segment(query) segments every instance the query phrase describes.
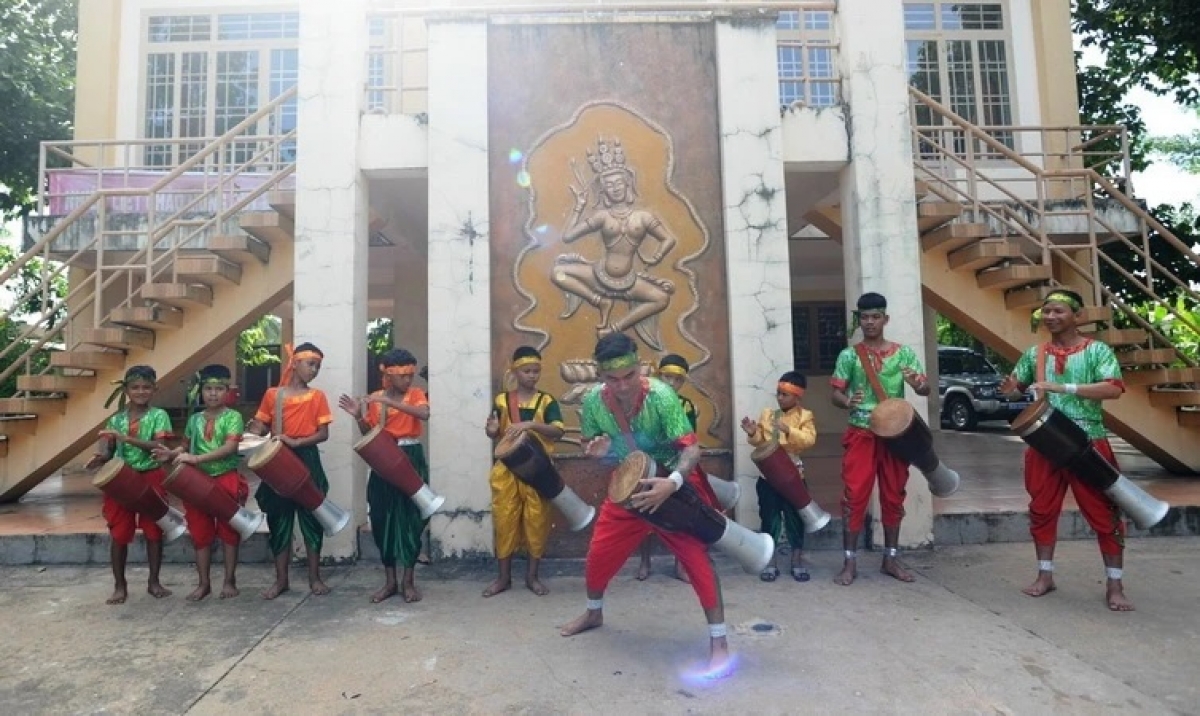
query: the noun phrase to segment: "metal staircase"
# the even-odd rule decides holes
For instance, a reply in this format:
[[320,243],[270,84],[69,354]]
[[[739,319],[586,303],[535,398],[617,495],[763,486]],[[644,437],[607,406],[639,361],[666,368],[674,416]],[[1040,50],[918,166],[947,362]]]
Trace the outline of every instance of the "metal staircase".
[[[11,364],[0,373],[0,382],[16,375],[17,395],[0,399],[0,502],[15,501],[87,447],[111,411],[103,406],[111,382],[120,378],[129,364],[151,364],[164,384],[183,378],[208,354],[227,343],[262,314],[290,296],[293,284],[294,130],[279,132],[297,93],[293,87],[215,140],[139,140],[131,142],[68,142],[44,145],[47,198],[43,200],[41,224],[47,229],[17,261],[0,275],[3,284],[36,259],[41,259],[41,282],[12,305],[42,308],[13,343],[0,349],[0,358]],[[65,277],[70,284],[64,299],[47,288]],[[187,157],[175,166],[160,166],[162,156]],[[135,167],[134,156],[151,157]],[[36,360],[49,351],[48,362]]]

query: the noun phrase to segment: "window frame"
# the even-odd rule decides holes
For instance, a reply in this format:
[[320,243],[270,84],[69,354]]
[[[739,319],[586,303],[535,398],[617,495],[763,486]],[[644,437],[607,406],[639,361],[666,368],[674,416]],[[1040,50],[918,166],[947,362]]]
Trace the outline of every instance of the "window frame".
[[[844,301],[834,300],[822,301],[792,301],[791,317],[792,323],[792,357],[795,369],[801,371],[807,376],[831,376],[835,370],[837,357],[846,345],[846,327],[843,322],[846,315],[846,305]],[[824,357],[821,353],[821,339],[819,323],[819,316],[822,309],[828,310],[838,316],[839,325],[837,349]],[[807,336],[801,337],[798,330],[797,314],[802,311],[807,312]],[[800,350],[803,341],[808,349],[808,364],[802,363]]]
[[[775,24],[777,80],[781,107],[786,108],[797,106],[820,108],[836,106],[842,103],[838,61],[838,50],[835,33],[837,24],[834,11],[826,8],[808,8],[798,5],[794,8],[781,10]],[[785,77],[780,71],[780,51],[784,48],[798,48],[800,71],[798,75]],[[815,52],[828,52],[829,73],[824,75],[813,74],[813,65],[824,66],[825,62],[814,62]],[[784,86],[792,84],[798,85],[802,95],[791,100],[784,100]],[[790,23],[784,24],[784,16],[795,18],[794,26]],[[818,87],[822,88],[820,92],[813,91]]]

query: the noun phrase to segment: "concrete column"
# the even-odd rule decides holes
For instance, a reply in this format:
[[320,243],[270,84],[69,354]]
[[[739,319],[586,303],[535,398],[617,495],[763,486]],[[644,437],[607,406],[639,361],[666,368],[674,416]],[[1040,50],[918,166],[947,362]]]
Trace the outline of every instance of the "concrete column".
[[[733,16],[716,22],[718,105],[722,163],[722,179],[730,326],[733,415],[735,422],[745,415],[756,417],[763,407],[774,404],[776,378],[792,368],[791,293],[781,125],[779,107],[775,29],[773,17]],[[740,429],[734,429],[734,472],[743,489],[737,512],[739,521],[758,526],[754,483],[757,472]]]
[[[850,163],[841,175],[845,293],[848,310],[862,292],[877,291],[887,297],[891,319],[885,334],[892,340],[912,347],[920,356],[926,352],[916,209],[903,32],[902,0],[843,0],[839,3],[840,57],[844,97],[849,106]],[[932,541],[931,497],[925,479],[915,470],[911,471],[900,543],[908,547]],[[921,416],[927,415],[926,400],[910,392],[908,397]],[[882,530],[877,528],[875,539],[882,542]]]
[[481,429],[490,398],[490,325],[487,22],[483,19],[457,18],[429,21],[428,75],[429,124],[428,353],[431,401],[430,440],[430,474],[434,489],[448,498],[445,508],[431,520],[432,551],[441,556],[467,556],[491,553],[490,497],[486,476],[491,462],[491,445]]
[[[423,257],[419,260],[407,260],[396,264],[394,268],[392,321],[394,346],[406,349],[413,353],[422,365],[428,365],[428,327],[429,323],[428,296],[428,275],[426,262]],[[422,444],[429,450],[429,432],[427,428],[422,434]],[[420,387],[426,386],[418,377],[414,384]]]
[[366,0],[342,0],[336,3],[302,2],[301,19],[295,243],[294,333],[296,343],[312,342],[325,353],[322,369],[313,386],[325,392],[335,412],[329,440],[321,446],[321,458],[330,482],[329,497],[340,506],[356,513],[351,527],[325,542],[324,555],[340,562],[357,557],[356,526],[365,522],[365,467],[351,448],[358,435],[354,422],[339,412],[335,404],[340,394],[362,395],[366,388],[365,372],[368,266],[368,186],[356,163],[367,41]]
[[928,423],[930,428],[935,431],[940,430],[941,398],[936,389],[940,375],[938,360],[937,312],[931,307],[925,306],[923,315],[924,323],[927,328],[924,344],[923,359],[925,363],[927,377],[932,387],[927,400]]

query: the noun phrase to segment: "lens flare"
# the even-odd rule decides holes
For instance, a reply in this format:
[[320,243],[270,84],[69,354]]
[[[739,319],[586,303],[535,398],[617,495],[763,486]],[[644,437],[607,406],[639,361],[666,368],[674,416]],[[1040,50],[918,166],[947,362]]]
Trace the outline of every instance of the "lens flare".
[[516,179],[518,185],[522,188],[529,188],[531,184],[531,177],[527,171],[522,170],[518,172]]
[[681,680],[690,686],[697,687],[714,686],[722,680],[733,675],[738,664],[739,659],[737,654],[731,654],[728,660],[721,664],[715,666],[705,663],[698,663],[689,665],[679,672],[679,676]]
[[524,157],[523,153],[518,149],[514,148],[509,151],[508,159],[511,164],[516,164],[522,161]]
[[541,235],[543,235],[547,233],[550,227],[546,224],[542,224],[535,228],[535,232]]

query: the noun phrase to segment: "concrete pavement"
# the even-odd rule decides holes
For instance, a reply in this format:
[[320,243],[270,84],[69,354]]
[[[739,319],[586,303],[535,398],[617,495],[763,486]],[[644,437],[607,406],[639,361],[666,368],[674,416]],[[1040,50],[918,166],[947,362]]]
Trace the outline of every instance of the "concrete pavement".
[[[623,571],[607,593],[604,628],[565,640],[556,629],[584,608],[580,562],[559,562],[546,571],[552,594],[538,599],[521,587],[486,601],[478,595],[492,575],[485,565],[421,568],[425,602],[369,604],[383,571],[365,564],[326,570],[332,595],[312,598],[303,588],[266,603],[255,595],[272,580],[269,567],[251,564],[241,570],[242,597],[231,601],[185,602],[195,574],[182,565],[167,565],[163,578],[176,595],[156,601],[144,593],[145,567],[131,568],[131,601],[120,608],[102,604],[111,587],[108,570],[98,567],[0,567],[0,610],[6,623],[0,660],[0,714],[116,713],[120,714],[663,713],[1131,714],[1200,713],[1199,640],[1200,554],[1195,537],[1130,540],[1127,587],[1140,611],[1113,615],[1103,606],[1103,572],[1093,541],[1063,542],[1058,552],[1058,592],[1035,601],[1017,591],[1034,576],[1033,550],[1027,543],[951,547],[906,556],[920,576],[908,586],[877,574],[878,553],[862,556],[860,582],[846,589],[829,581],[841,561],[838,552],[814,552],[813,582],[798,584],[785,576],[768,585],[719,560],[737,673],[714,683],[688,677],[706,656],[707,634],[691,588],[668,577],[670,558],[656,558],[657,574],[642,584]],[[303,586],[303,570],[296,567],[293,585]]]

